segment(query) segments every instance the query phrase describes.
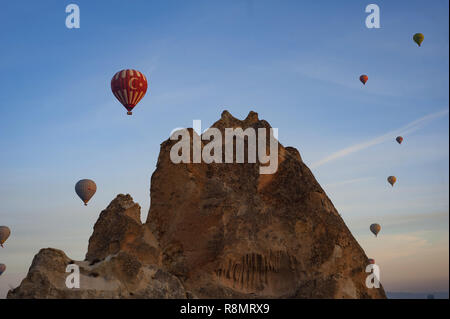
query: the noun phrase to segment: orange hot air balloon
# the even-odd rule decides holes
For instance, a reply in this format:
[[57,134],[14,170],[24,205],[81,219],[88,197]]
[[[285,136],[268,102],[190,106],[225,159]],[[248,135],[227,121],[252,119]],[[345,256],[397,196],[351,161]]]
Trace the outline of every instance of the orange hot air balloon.
[[402,136],[398,136],[396,139],[396,140],[400,145],[402,143],[403,139],[403,137]]
[[360,77],[360,81],[365,85],[368,80],[368,76],[366,75],[361,75]]
[[369,264],[375,264],[375,259],[369,258],[371,259],[368,259]]
[[387,179],[387,181],[391,184],[392,188],[396,182],[396,177],[394,176],[389,176]]
[[132,110],[139,102],[143,98],[146,93],[148,85],[146,77],[140,72],[136,70],[130,69],[126,69],[118,72],[114,75],[111,81],[111,89],[114,95],[119,101],[127,110],[127,115],[132,115]]
[[370,225],[370,230],[377,238],[377,236],[381,229],[381,226],[379,224],[375,223]]

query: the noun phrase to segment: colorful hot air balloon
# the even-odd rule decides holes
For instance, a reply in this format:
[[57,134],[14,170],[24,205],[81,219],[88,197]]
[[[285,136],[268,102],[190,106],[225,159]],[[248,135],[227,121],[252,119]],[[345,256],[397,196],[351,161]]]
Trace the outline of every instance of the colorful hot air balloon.
[[396,139],[396,140],[400,145],[402,143],[403,139],[403,137],[402,136],[398,136]]
[[11,233],[10,229],[6,226],[0,226],[0,246],[3,247],[3,243],[7,240]]
[[75,186],[75,190],[77,194],[82,200],[86,206],[88,202],[92,197],[95,193],[97,188],[95,182],[91,180],[87,179],[83,179],[79,181],[78,181]]
[[396,177],[394,176],[389,176],[387,179],[387,181],[391,184],[392,188],[396,182]]
[[136,70],[130,69],[126,69],[118,72],[114,75],[111,81],[111,89],[116,98],[117,98],[127,110],[127,114],[130,115],[132,114],[132,110],[144,96],[147,90],[147,80],[145,76],[140,72]]
[[381,226],[379,224],[375,223],[370,225],[370,230],[377,238],[377,235],[380,231],[381,230]]
[[368,80],[368,76],[366,75],[361,75],[360,77],[360,81],[365,85]]
[[369,258],[368,260],[369,264],[375,264],[375,259]]
[[1,264],[0,262],[0,275],[2,275],[6,269],[6,265],[5,264]]
[[420,48],[422,41],[423,43],[424,37],[425,36],[421,33],[416,33],[415,35],[414,33],[413,39],[418,45]]

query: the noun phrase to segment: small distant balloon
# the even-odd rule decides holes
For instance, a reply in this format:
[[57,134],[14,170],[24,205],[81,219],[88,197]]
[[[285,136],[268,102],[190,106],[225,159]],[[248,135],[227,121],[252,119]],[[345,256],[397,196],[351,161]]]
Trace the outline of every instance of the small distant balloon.
[[146,77],[140,72],[136,70],[130,69],[126,69],[118,72],[114,75],[111,81],[111,89],[114,95],[119,101],[127,110],[127,115],[132,115],[132,110],[139,102],[143,98],[146,93],[148,85]]
[[421,33],[416,33],[415,35],[414,33],[413,39],[418,45],[420,47],[424,39],[424,35]]
[[0,276],[4,273],[6,269],[6,265],[4,264],[0,264]]
[[369,258],[371,259],[368,259],[369,264],[375,264],[375,259]]
[[368,80],[368,76],[366,75],[361,75],[360,77],[360,81],[365,85]]
[[396,140],[400,145],[402,143],[403,139],[403,137],[402,136],[398,136],[396,139]]
[[381,229],[381,226],[379,224],[375,223],[370,225],[370,230],[377,238],[377,236]]
[[95,182],[89,179],[83,179],[79,181],[78,181],[75,186],[75,190],[77,194],[81,199],[87,207],[87,205],[88,201],[92,198],[95,193],[97,188]]
[[0,226],[0,246],[3,247],[3,243],[7,240],[11,233],[10,229],[6,226]]
[[387,181],[391,184],[392,188],[396,182],[396,177],[394,176],[389,176],[387,179]]

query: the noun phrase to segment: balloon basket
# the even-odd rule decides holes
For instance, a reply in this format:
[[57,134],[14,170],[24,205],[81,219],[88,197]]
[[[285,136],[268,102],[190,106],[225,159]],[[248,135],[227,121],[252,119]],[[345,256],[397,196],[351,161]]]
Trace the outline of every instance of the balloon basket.
[[128,110],[127,115],[132,115],[132,113],[133,112],[129,111]]

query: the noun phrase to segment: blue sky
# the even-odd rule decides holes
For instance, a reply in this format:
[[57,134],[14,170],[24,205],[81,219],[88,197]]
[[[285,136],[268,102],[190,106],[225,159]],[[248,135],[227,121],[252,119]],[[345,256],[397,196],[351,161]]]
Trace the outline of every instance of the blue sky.
[[[390,291],[448,291],[449,109],[448,74],[449,64],[448,1],[376,1],[381,11],[381,29],[365,28],[365,6],[372,2],[354,1],[72,1],[19,1],[3,3],[0,13],[0,68],[1,72],[0,163],[0,225],[9,225],[13,232],[5,249],[0,250],[0,261],[9,267],[0,280],[0,298],[9,285],[16,286],[29,268],[33,256],[42,247],[62,248],[73,259],[83,259],[92,228],[99,214],[118,193],[130,193],[142,207],[142,220],[146,218],[149,206],[150,177],[155,167],[160,144],[175,127],[191,127],[193,119],[201,119],[205,128],[217,120],[224,109],[241,119],[252,109],[278,130],[281,144],[298,148],[305,163],[309,165],[366,253],[379,261],[383,285]],[[150,90],[129,117],[110,91],[110,78],[122,68],[135,68],[147,75]],[[412,131],[406,131],[403,145],[397,145],[392,138],[317,165],[337,152],[366,143],[417,121]],[[84,207],[74,193],[74,183],[81,178],[95,179],[99,190],[88,207]],[[67,29],[65,7],[70,3],[78,3],[81,13],[81,29]],[[383,227],[381,236],[375,240],[367,230],[371,222],[379,222]],[[426,39],[420,48],[411,40],[415,32],[422,32]],[[399,177],[396,186],[392,189],[385,180],[390,174]],[[364,88],[358,79],[362,73],[370,77]],[[428,119],[429,114],[441,114]]]

